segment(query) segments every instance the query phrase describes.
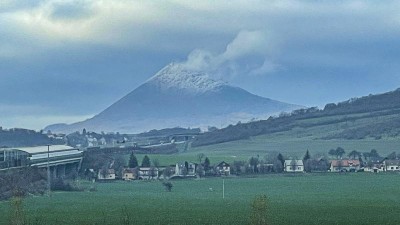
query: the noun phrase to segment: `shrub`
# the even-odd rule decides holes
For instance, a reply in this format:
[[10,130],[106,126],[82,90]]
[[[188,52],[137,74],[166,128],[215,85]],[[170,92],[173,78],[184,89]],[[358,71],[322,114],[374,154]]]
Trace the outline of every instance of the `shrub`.
[[162,183],[166,190],[166,191],[171,192],[172,190],[173,184],[170,182],[164,182]]
[[51,184],[51,190],[54,191],[83,191],[83,188],[81,188],[74,184],[65,180],[62,178],[55,178]]
[[250,224],[255,225],[266,225],[268,224],[267,219],[268,208],[267,207],[267,199],[266,195],[259,195],[261,196],[257,196],[253,201],[251,205],[251,209]]
[[97,187],[96,186],[92,186],[89,188],[89,192],[96,192],[97,191]]
[[19,197],[13,197],[10,203],[11,203],[10,221],[8,222],[12,225],[20,225],[27,224],[25,213],[23,207],[23,200],[21,196],[17,196]]
[[6,200],[12,197],[22,197],[28,194],[43,194],[46,190],[46,184],[45,173],[42,172],[44,171],[37,168],[27,167],[26,168],[16,169],[5,171],[0,172],[0,200]]

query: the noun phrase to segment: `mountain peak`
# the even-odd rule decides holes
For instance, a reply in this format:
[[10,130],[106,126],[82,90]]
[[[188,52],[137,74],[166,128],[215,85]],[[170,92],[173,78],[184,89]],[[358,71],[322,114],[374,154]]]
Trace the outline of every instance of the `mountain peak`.
[[147,82],[166,90],[169,89],[176,89],[183,90],[196,93],[203,93],[209,91],[215,90],[222,86],[226,85],[224,82],[215,80],[211,78],[207,73],[190,69],[184,65],[179,63],[171,63],[162,69],[158,73],[150,78]]
[[106,109],[88,120],[64,126],[55,126],[53,132],[73,132],[85,128],[91,131],[107,131],[131,133],[140,132],[153,129],[159,129],[171,127],[195,127],[220,126],[249,120],[253,118],[267,118],[271,115],[276,115],[283,111],[290,111],[300,107],[293,105],[254,95],[240,88],[231,86],[221,81],[214,80],[206,73],[194,70],[181,63],[172,63],[162,69],[145,83],[129,93]]

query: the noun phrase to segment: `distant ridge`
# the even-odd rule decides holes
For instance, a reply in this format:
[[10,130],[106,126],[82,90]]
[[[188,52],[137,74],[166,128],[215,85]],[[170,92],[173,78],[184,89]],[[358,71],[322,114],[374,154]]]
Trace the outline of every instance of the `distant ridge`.
[[370,138],[374,139],[389,138],[400,138],[400,88],[386,93],[366,96],[359,98],[353,98],[347,101],[336,103],[330,103],[325,106],[323,110],[315,108],[301,109],[293,111],[292,113],[265,120],[239,124],[197,136],[191,146],[199,146],[208,145],[244,139],[264,134],[269,134],[281,132],[280,135],[293,135],[294,132],[297,137],[305,136],[317,139],[359,139]]

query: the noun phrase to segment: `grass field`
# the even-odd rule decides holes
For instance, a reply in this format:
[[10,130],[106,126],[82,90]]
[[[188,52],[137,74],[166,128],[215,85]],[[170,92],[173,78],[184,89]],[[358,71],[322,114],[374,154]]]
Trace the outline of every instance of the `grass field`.
[[[130,218],[132,224],[247,224],[250,213],[250,203],[256,195],[264,194],[268,196],[268,208],[270,224],[400,224],[400,174],[380,174],[359,173],[355,174],[332,174],[270,175],[253,178],[225,178],[225,199],[222,199],[222,178],[172,181],[174,186],[172,192],[166,192],[159,181],[147,182],[131,182],[97,183],[98,192],[62,192],[54,193],[51,198],[43,196],[39,197],[29,197],[24,200],[27,217],[30,221],[36,220],[43,224],[123,224],[122,218]],[[0,202],[0,224],[8,224],[10,202]]]
[[[373,139],[351,140],[324,140],[314,139],[316,136],[308,136],[296,137],[296,131],[291,131],[290,136],[287,132],[253,137],[247,140],[242,140],[212,145],[193,148],[189,148],[187,151],[169,155],[149,155],[151,159],[157,158],[162,165],[174,164],[180,161],[197,161],[197,154],[202,153],[209,157],[212,164],[217,163],[223,160],[230,163],[236,160],[247,160],[253,156],[258,156],[263,157],[270,152],[275,151],[282,153],[286,157],[303,157],[306,151],[309,150],[311,154],[327,154],[330,149],[340,147],[344,147],[346,154],[354,150],[361,152],[368,152],[372,149],[376,149],[382,156],[386,156],[394,151],[399,153],[400,147],[400,139],[385,139],[377,140]],[[139,163],[144,155],[138,155]]]

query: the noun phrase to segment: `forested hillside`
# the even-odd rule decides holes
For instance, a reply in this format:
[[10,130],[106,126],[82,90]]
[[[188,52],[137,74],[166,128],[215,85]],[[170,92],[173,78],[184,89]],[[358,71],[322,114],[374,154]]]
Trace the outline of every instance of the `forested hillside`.
[[34,146],[52,144],[64,144],[64,140],[57,140],[53,138],[50,138],[45,134],[31,130],[19,128],[15,128],[11,129],[1,129],[0,132],[0,146],[3,147],[15,147]]
[[359,98],[355,98],[339,103],[329,103],[322,109],[312,108],[296,110],[288,114],[282,114],[278,117],[271,117],[266,120],[256,121],[248,123],[240,123],[218,130],[200,135],[192,142],[193,147],[213,144],[249,138],[249,137],[264,134],[283,132],[282,135],[301,135],[314,136],[315,139],[354,139],[373,138],[377,139],[384,138],[396,138],[400,136],[400,88],[394,91],[376,95],[371,95]]

